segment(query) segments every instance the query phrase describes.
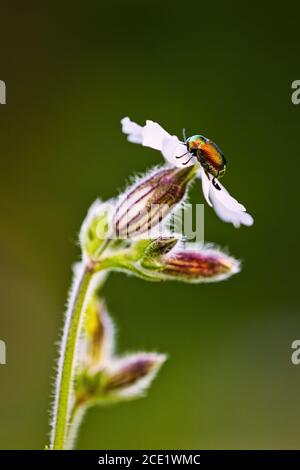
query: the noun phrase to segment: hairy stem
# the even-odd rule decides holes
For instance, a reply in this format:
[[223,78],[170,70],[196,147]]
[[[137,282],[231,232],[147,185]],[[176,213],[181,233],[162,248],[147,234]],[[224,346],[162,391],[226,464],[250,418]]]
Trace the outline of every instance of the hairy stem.
[[[73,389],[76,364],[76,355],[77,347],[88,298],[88,292],[93,275],[104,271],[108,272],[112,268],[122,269],[133,273],[147,280],[158,281],[157,277],[150,274],[140,266],[131,258],[134,253],[125,250],[117,255],[113,255],[106,258],[102,258],[101,262],[95,263],[91,266],[85,265],[83,262],[75,277],[72,292],[66,316],[59,360],[57,378],[52,428],[50,447],[51,449],[60,450],[70,448],[73,443],[83,415],[86,407],[81,407],[73,409],[74,405],[73,400]],[[110,242],[107,242],[102,252],[108,247]]]
[[130,257],[131,253],[130,250],[125,250],[118,254],[110,256],[106,258],[102,259],[100,264],[95,264],[95,272],[105,269],[105,270],[116,269],[124,270],[126,273],[130,272],[147,281],[152,281],[156,282],[161,280],[154,274],[154,275],[145,269],[136,261]]
[[85,413],[88,408],[87,404],[85,403],[81,405],[74,405],[70,414],[70,419],[69,430],[66,438],[65,447],[66,450],[72,449],[74,445],[77,435],[79,429],[83,418]]
[[61,352],[58,369],[54,409],[53,424],[51,439],[51,449],[61,450],[65,449],[67,435],[70,416],[71,400],[73,387],[75,359],[76,348],[86,303],[86,296],[93,273],[87,266],[83,266],[79,276],[75,283],[67,312],[61,348]]

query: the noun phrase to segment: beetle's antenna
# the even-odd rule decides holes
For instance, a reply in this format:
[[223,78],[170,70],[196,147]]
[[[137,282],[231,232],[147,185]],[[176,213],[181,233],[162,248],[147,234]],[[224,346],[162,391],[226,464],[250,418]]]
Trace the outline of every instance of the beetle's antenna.
[[182,131],[183,135],[184,141],[188,140],[186,138],[186,130],[184,127]]

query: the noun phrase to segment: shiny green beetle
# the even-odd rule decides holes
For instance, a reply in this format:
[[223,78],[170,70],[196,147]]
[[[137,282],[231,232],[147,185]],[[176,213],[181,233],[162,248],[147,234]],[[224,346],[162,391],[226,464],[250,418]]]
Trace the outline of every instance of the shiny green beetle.
[[[226,169],[226,160],[221,150],[214,142],[207,138],[201,135],[194,135],[184,140],[188,153],[192,156],[189,160],[182,165],[188,164],[192,157],[196,157],[206,173],[213,176],[213,183],[217,189],[220,189],[215,180],[224,176]],[[180,158],[184,155],[177,157]]]

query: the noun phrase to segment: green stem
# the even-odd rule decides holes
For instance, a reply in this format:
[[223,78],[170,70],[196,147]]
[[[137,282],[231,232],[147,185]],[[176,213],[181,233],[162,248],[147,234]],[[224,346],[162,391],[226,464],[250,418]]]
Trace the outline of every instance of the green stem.
[[[147,280],[158,281],[157,276],[149,274],[146,270],[136,264],[131,258],[132,252],[125,252],[103,259],[92,267],[86,266],[82,268],[81,277],[77,280],[75,287],[68,309],[65,323],[59,364],[53,418],[53,423],[50,448],[56,450],[62,450],[68,448],[73,437],[68,438],[72,417],[72,399],[75,367],[76,353],[78,341],[84,316],[88,290],[93,274],[100,271],[115,268],[123,269],[131,272]],[[79,426],[80,420],[79,418],[77,424],[74,429]],[[74,435],[74,433],[71,428],[71,434]]]
[[65,446],[66,449],[72,449],[74,445],[75,440],[82,421],[86,411],[88,407],[87,403],[85,403],[81,405],[74,405],[70,414],[70,424],[68,432],[66,439]]
[[51,448],[59,450],[65,449],[66,440],[70,416],[70,403],[72,394],[74,375],[74,367],[76,348],[81,326],[81,322],[84,312],[86,295],[93,273],[87,266],[82,271],[81,277],[75,287],[76,290],[72,298],[68,310],[64,330],[60,362],[58,369],[58,374],[53,428],[51,441]]
[[101,264],[95,266],[95,271],[106,269],[106,270],[113,269],[120,269],[135,274],[139,277],[143,279],[148,281],[152,281],[156,282],[161,280],[155,274],[153,275],[148,271],[141,266],[130,259],[130,257],[126,257],[127,253],[125,250],[123,253],[111,256],[112,257],[105,258],[101,260]]

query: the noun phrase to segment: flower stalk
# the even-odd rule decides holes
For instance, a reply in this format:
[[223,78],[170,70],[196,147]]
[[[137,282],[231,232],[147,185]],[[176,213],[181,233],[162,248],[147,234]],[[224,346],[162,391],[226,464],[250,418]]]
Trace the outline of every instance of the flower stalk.
[[81,324],[83,317],[87,293],[93,272],[85,265],[75,286],[67,313],[61,348],[61,356],[59,361],[57,382],[56,389],[56,402],[54,405],[54,414],[52,428],[51,445],[51,449],[57,450],[61,450],[65,448],[66,439],[68,430],[71,403],[71,392],[74,378],[75,358],[75,353],[79,335]]

